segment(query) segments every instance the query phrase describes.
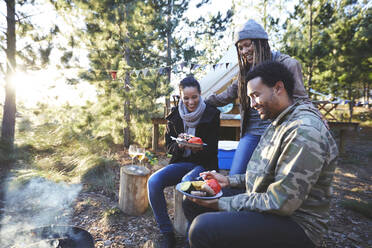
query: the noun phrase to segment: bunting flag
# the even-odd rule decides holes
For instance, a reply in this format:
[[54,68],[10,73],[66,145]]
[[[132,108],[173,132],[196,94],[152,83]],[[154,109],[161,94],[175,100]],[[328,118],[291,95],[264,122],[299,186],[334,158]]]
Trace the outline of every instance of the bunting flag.
[[113,80],[116,80],[117,78],[117,71],[110,71],[111,76]]
[[[231,62],[212,64],[207,64],[203,65],[195,63],[192,63],[182,62],[169,67],[152,68],[136,69],[128,71],[129,75],[138,77],[142,74],[144,77],[153,75],[157,73],[159,75],[164,75],[168,73],[169,71],[173,71],[175,73],[183,72],[187,68],[190,72],[194,70],[205,70],[207,69],[212,70],[221,69],[226,70],[230,68],[232,64],[234,64],[235,63]],[[115,81],[116,80],[121,80],[119,79],[118,78],[118,70],[104,70],[107,72],[110,79]],[[94,70],[88,69],[91,71],[102,71],[100,70]]]

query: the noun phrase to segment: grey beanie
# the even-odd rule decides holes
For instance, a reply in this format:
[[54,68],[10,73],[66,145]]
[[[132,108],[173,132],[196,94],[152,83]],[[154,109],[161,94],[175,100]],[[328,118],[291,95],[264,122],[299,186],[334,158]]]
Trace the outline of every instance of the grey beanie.
[[252,19],[251,19],[247,21],[243,26],[235,35],[235,44],[239,41],[245,39],[264,39],[268,40],[268,35],[261,25]]

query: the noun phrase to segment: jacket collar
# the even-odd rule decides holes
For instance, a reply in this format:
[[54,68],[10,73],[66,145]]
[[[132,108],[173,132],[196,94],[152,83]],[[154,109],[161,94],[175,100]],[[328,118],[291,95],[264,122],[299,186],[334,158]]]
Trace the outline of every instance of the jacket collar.
[[294,110],[299,104],[300,103],[296,102],[295,103],[289,106],[278,115],[272,123],[273,126],[276,126],[280,124],[284,118]]

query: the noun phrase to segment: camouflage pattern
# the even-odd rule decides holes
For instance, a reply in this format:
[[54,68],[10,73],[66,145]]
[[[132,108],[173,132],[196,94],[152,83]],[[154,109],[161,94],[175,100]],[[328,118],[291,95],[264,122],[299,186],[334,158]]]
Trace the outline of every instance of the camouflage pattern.
[[289,216],[302,227],[308,236],[316,245],[320,245],[323,236],[327,231],[327,226],[331,193],[331,183],[337,159],[338,151],[335,141],[319,116],[318,112],[308,104],[295,103],[280,114],[267,129],[263,135],[248,164],[246,174],[229,176],[231,186],[246,186],[246,193],[230,197],[223,197],[219,199],[219,209],[227,211],[242,211],[247,210],[272,213],[282,215]]

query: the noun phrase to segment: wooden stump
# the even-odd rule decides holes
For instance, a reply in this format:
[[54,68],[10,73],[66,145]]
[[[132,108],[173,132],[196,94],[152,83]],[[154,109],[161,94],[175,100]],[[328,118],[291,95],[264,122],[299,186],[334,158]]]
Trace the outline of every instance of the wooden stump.
[[119,207],[125,214],[138,216],[144,213],[148,207],[147,185],[147,181],[150,174],[150,170],[143,166],[133,165],[130,165],[121,167],[120,174],[119,204]]
[[183,211],[182,206],[182,204],[183,194],[174,188],[174,227],[177,233],[183,236],[186,236],[187,227],[187,223],[188,223]]

